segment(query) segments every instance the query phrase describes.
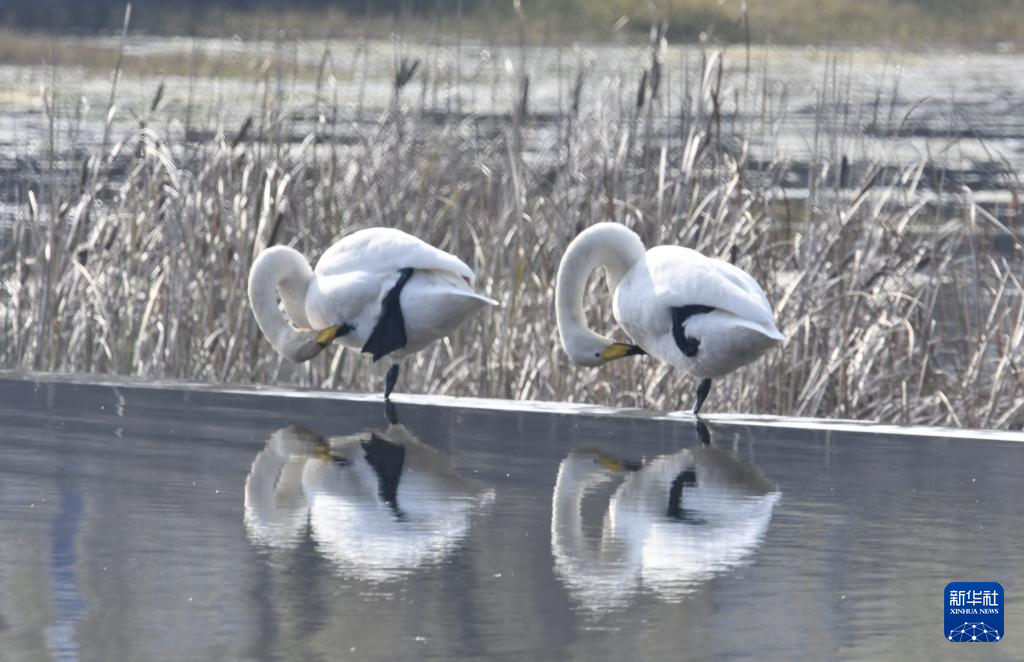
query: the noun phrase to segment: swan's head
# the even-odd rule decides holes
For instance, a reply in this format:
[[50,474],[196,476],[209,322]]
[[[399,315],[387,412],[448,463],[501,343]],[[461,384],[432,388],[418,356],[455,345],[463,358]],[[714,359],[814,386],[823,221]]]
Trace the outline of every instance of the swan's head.
[[317,447],[325,443],[324,439],[314,431],[302,426],[293,425],[278,430],[273,433],[267,443],[267,448],[282,458],[287,459],[291,457],[307,457],[313,455]]
[[626,357],[647,354],[644,350],[637,345],[613,341],[581,328],[582,333],[566,333],[563,328],[563,345],[568,356],[576,364],[589,367],[598,367],[614,360]]
[[337,337],[343,334],[343,327],[336,326],[317,331],[307,331],[289,334],[277,349],[283,356],[291,361],[299,363],[311,360],[327,347]]

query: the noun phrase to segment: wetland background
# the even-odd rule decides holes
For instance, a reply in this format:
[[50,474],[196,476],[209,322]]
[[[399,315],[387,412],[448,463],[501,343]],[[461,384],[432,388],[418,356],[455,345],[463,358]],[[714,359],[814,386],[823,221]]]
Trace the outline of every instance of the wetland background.
[[[554,277],[563,249],[580,229],[609,219],[634,227],[648,244],[679,243],[737,263],[762,282],[788,340],[780,349],[717,385],[708,409],[978,427],[1020,428],[1024,421],[1024,291],[1021,286],[1020,201],[1024,149],[1021,2],[916,2],[818,3],[811,9],[794,0],[783,5],[683,2],[666,5],[565,3],[362,6],[362,10],[224,6],[169,16],[156,1],[97,13],[84,24],[52,1],[48,18],[0,9],[0,172],[0,368],[379,391],[384,368],[340,350],[298,367],[280,361],[261,337],[247,307],[245,281],[252,258],[268,244],[289,243],[315,261],[332,240],[359,226],[399,227],[460,256],[476,270],[478,288],[503,303],[408,362],[398,390],[674,409],[690,405],[693,380],[649,361],[619,362],[598,370],[572,368],[559,347],[552,308]],[[594,326],[610,327],[609,297],[596,277],[591,290]]]

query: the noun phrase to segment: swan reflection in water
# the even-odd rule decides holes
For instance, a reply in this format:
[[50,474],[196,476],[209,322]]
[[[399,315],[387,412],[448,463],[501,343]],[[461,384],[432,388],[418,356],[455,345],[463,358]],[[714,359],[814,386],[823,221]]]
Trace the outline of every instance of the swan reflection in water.
[[[556,572],[574,598],[588,610],[598,612],[626,607],[635,593],[644,588],[667,601],[676,601],[710,578],[748,561],[763,539],[780,492],[754,465],[741,462],[732,454],[706,445],[661,456],[642,464],[628,463],[592,449],[575,450],[561,462],[553,495],[551,540]],[[595,501],[602,516],[597,536],[585,532],[584,514]],[[705,439],[706,429],[699,431]]]
[[468,534],[473,513],[494,497],[492,492],[456,475],[447,456],[420,441],[405,427],[394,422],[387,429],[327,439],[304,427],[292,426],[275,431],[253,462],[245,486],[245,523],[251,541],[274,548],[295,548],[310,535],[318,551],[347,576],[377,583],[403,577],[413,569],[443,562]]

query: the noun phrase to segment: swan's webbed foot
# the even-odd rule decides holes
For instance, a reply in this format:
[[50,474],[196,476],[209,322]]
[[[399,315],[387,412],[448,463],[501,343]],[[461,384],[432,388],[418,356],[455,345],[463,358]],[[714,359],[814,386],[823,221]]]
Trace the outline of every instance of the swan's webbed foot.
[[707,378],[702,380],[697,389],[697,397],[695,405],[692,412],[695,416],[699,416],[699,412],[711,389],[712,382],[711,378]]
[[399,364],[395,363],[389,370],[386,376],[384,397],[386,401],[388,401],[398,379],[400,368]]

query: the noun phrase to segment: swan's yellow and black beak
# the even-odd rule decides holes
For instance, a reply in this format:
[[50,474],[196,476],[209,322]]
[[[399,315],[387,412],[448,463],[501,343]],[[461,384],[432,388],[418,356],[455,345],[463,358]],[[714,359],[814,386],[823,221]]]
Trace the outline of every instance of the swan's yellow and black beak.
[[331,445],[322,439],[318,439],[314,444],[312,455],[315,459],[331,463],[335,465],[346,466],[351,464],[350,460],[346,457],[333,455]]
[[315,342],[322,347],[326,347],[336,338],[348,332],[352,328],[347,325],[343,325],[339,326],[335,326],[324,329],[317,334],[315,338]]
[[642,348],[636,345],[625,343],[619,343],[617,342],[610,345],[603,350],[600,355],[604,360],[609,361],[622,358],[629,356],[642,355],[647,354]]
[[315,342],[322,347],[326,347],[337,337],[338,333],[339,327],[335,326],[333,327],[329,327],[321,331],[316,335]]
[[597,456],[597,463],[611,471],[617,472],[632,471],[637,471],[642,468],[642,463],[622,459],[602,453]]
[[326,461],[331,461],[334,459],[331,453],[331,446],[321,439],[319,439],[314,443],[313,450],[313,457],[319,460]]

